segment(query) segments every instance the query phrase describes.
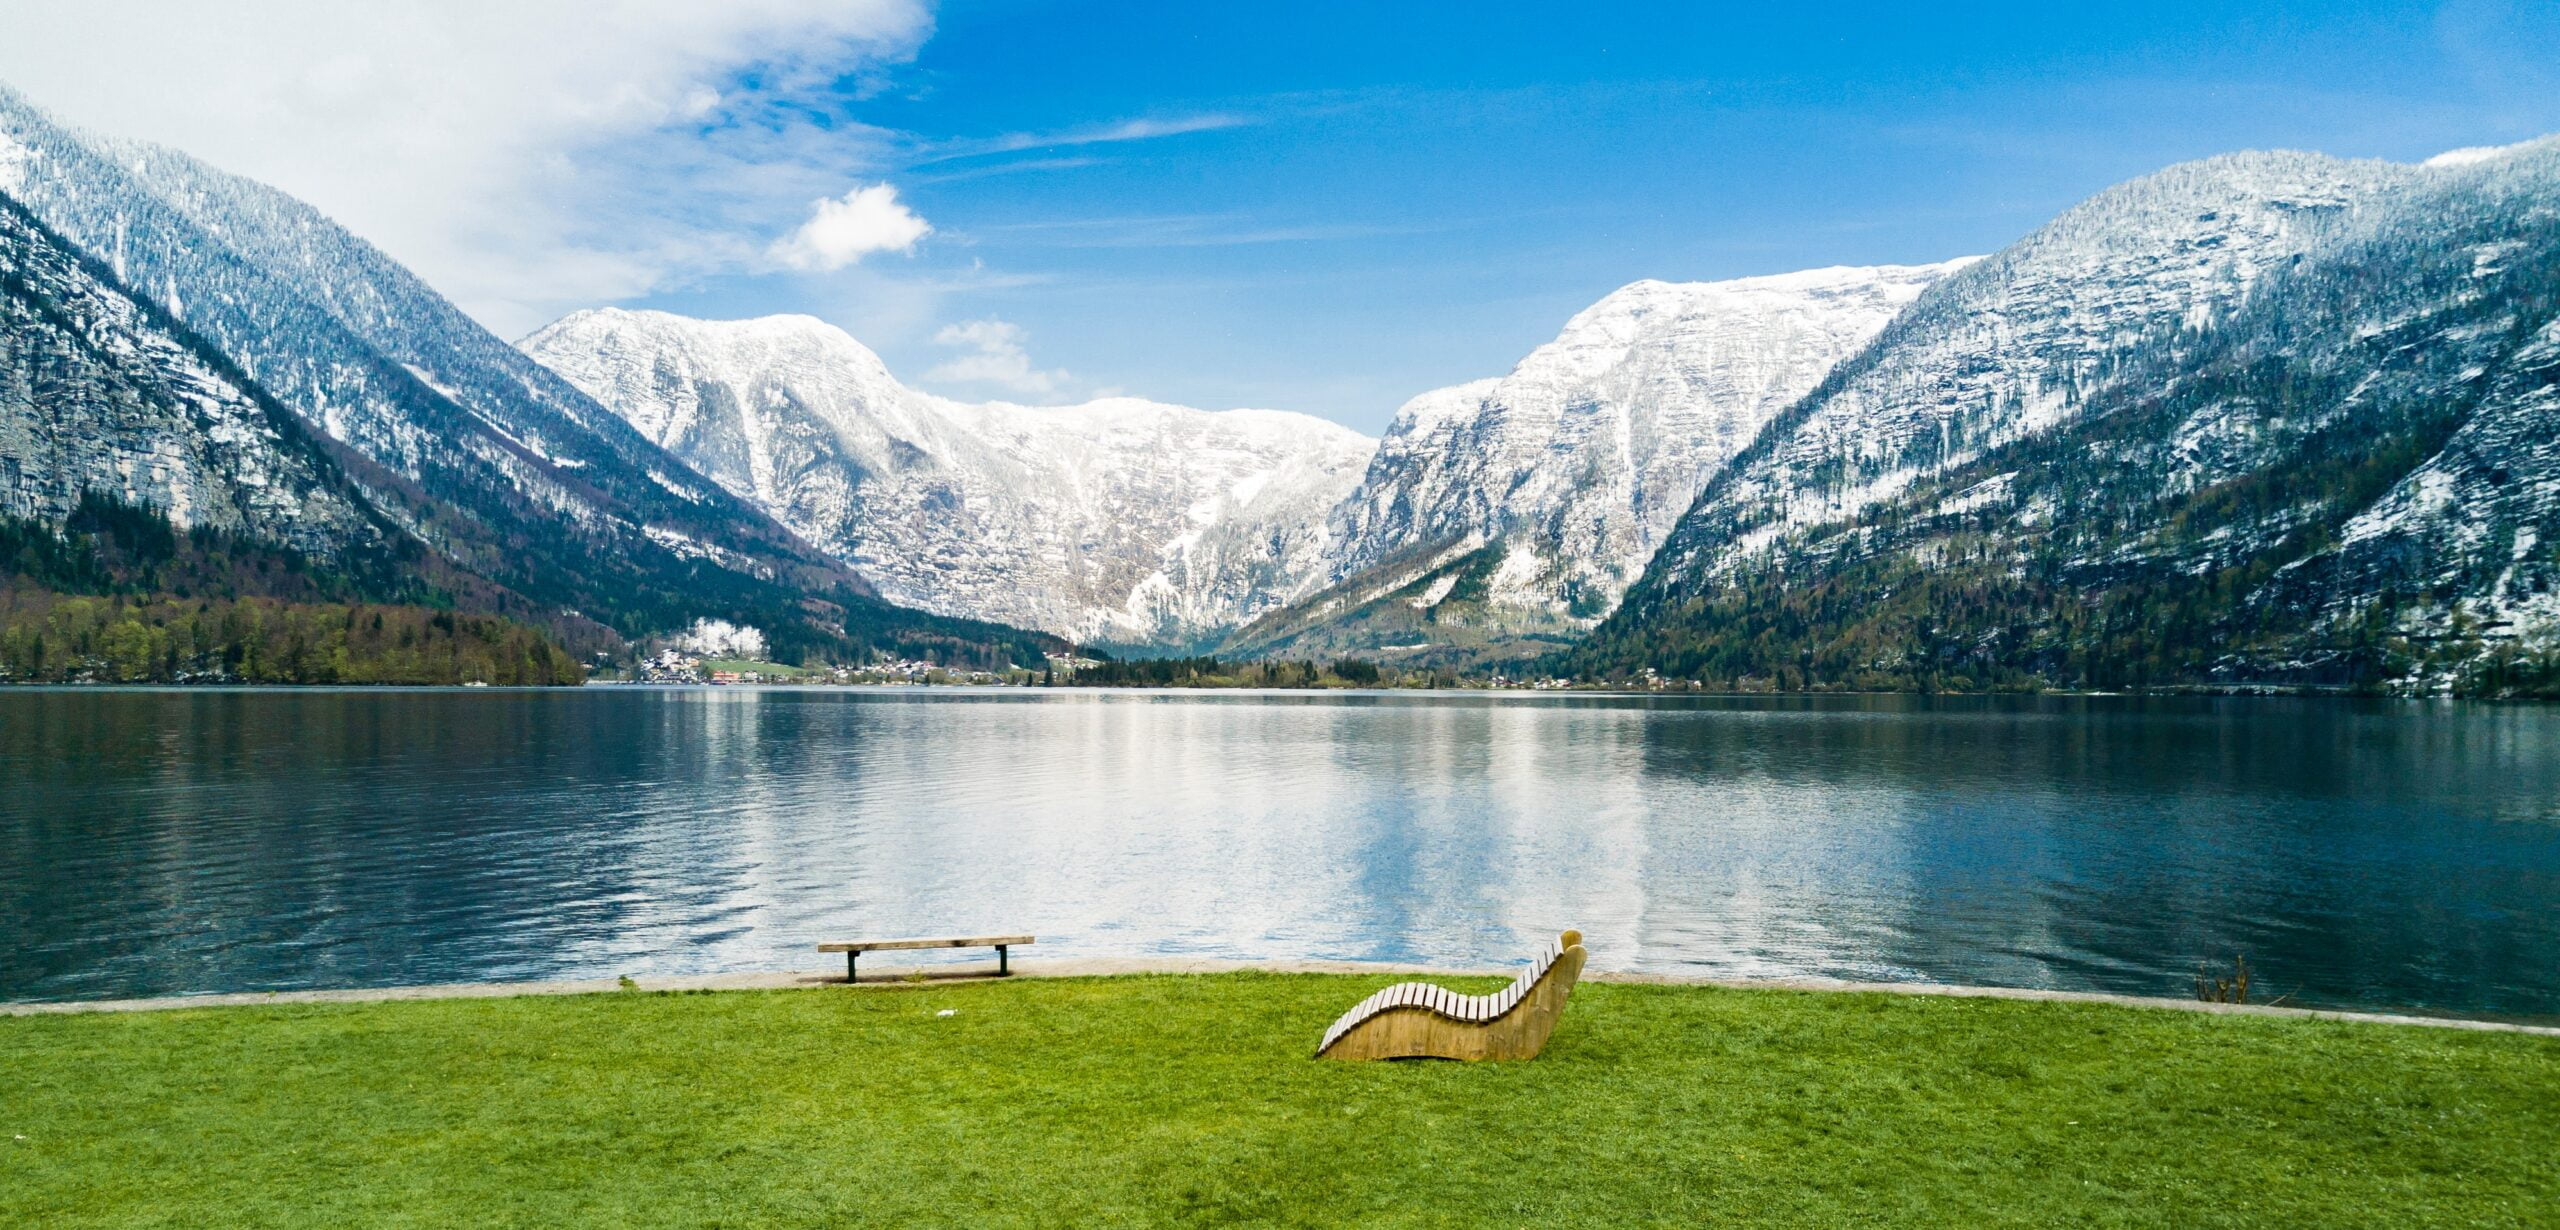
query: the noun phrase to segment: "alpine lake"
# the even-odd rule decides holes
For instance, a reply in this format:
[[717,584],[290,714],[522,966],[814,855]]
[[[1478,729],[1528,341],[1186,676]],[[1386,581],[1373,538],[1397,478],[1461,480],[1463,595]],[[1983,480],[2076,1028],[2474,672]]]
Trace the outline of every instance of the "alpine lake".
[[1594,968],[1740,978],[1807,976],[2183,995],[2245,955],[2259,1003],[2560,1020],[2560,707],[2318,698],[1928,697],[1725,698],[1505,693],[1349,693],[592,686],[565,690],[0,689],[0,1001],[824,967],[817,942],[877,935],[1036,932],[1038,957],[1200,956],[1506,966],[1571,926],[1587,934]]

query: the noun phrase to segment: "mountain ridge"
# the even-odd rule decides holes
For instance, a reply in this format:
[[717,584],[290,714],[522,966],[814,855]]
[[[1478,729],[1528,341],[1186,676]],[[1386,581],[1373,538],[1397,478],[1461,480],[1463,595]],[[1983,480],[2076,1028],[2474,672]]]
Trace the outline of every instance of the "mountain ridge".
[[[2303,155],[2232,156],[2171,171],[2311,172],[2335,188],[2303,228],[2298,214],[2261,236],[2254,272],[2182,302],[2136,286],[2149,303],[2137,324],[2082,321],[2077,385],[2050,385],[2049,415],[2020,414],[2026,399],[1959,401],[1925,378],[1901,381],[1902,401],[1871,395],[1879,374],[1962,370],[2015,390],[2054,368],[2054,355],[1937,327],[1952,316],[1925,302],[1806,400],[1697,504],[1621,611],[1559,665],[1618,675],[1650,670],[1732,686],[1979,687],[2332,686],[2494,694],[2560,686],[2560,559],[2551,547],[2560,522],[2560,285],[2560,139],[2430,165],[2352,163]],[[1936,459],[1887,448],[1845,457],[1830,442],[1844,434],[1893,441],[1896,432],[1858,431],[1862,407],[1910,440],[1931,412],[1947,420]],[[2032,248],[1976,268],[2040,286]],[[2070,294],[2123,292],[2105,280],[2077,279]]]
[[1040,627],[1082,641],[1181,647],[1248,617],[1312,569],[1322,516],[1368,455],[1369,439],[1341,425],[1288,411],[1206,411],[1126,397],[1047,407],[957,401],[908,388],[861,342],[815,317],[791,315],[725,322],[606,307],[570,314],[519,344],[678,456],[876,580],[890,596],[932,610]]
[[50,228],[148,296],[334,446],[369,502],[453,567],[520,596],[547,621],[596,620],[626,637],[670,630],[707,615],[766,627],[785,651],[957,643],[975,637],[1016,643],[1003,654],[1039,656],[1015,630],[968,628],[880,601],[865,580],[705,481],[578,392],[487,333],[389,258],[292,197],[152,145],[87,137],[60,126],[17,95],[0,87],[0,167],[18,200]]
[[1774,414],[1889,321],[1927,286],[1971,263],[1962,258],[1928,265],[1839,266],[1709,282],[1636,281],[1571,316],[1558,333],[1499,376],[1426,392],[1406,402],[1381,440],[1361,486],[1330,515],[1325,588],[1230,637],[1230,651],[1277,653],[1383,651],[1406,655],[1482,657],[1577,635],[1609,612],[1706,479]]
[[908,388],[862,343],[811,315],[717,322],[611,308],[572,314],[511,346],[481,329],[395,262],[295,199],[161,148],[76,135],[0,88],[0,514],[37,526],[81,520],[216,534],[198,571],[309,557],[353,585],[514,614],[610,642],[712,617],[765,627],[788,653],[932,646],[978,660],[1030,661],[1061,644],[989,620],[1098,646],[1253,657],[1374,657],[1416,667],[1524,662],[1612,678],[1662,674],[1730,687],[2330,686],[2499,693],[2560,682],[2560,138],[2448,152],[2418,165],[2255,150],[2180,163],[2099,191],[1992,255],[1916,266],[1833,267],[1708,283],[1631,281],[1587,307],[1505,373],[1409,398],[1379,440],[1311,416],[1107,398],[1062,407],[961,401]]

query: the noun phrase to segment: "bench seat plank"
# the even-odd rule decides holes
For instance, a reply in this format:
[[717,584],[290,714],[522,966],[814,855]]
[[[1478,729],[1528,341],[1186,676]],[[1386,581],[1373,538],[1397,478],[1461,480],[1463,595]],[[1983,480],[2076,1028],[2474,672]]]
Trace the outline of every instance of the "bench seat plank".
[[825,953],[923,949],[951,947],[971,947],[1022,946],[1035,944],[1035,937],[1027,935],[1008,936],[945,938],[906,938],[820,943],[815,950]]

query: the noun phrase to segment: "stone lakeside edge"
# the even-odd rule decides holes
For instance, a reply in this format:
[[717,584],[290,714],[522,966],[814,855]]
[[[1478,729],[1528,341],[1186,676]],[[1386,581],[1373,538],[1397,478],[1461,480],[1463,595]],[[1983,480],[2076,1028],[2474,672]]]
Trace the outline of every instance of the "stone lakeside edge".
[[[0,1016],[15,1016],[148,1011],[286,1004],[326,1004],[608,993],[629,990],[652,992],[787,989],[846,984],[841,973],[799,970],[630,978],[562,980],[239,993],[110,1000],[0,1003]],[[2502,1021],[2260,1005],[2243,1005],[2091,992],[1918,983],[1863,982],[1820,978],[1745,979],[1625,972],[1595,973],[1586,981],[1771,991],[1876,993],[2094,1004],[2227,1015],[2273,1016],[2560,1037],[2560,1027]],[[1440,976],[1512,976],[1517,970],[1444,967],[1347,961],[1262,961],[1202,958],[1018,959],[1014,977],[1074,977],[1251,972]],[[909,985],[907,973],[921,973],[927,982],[992,981],[992,962],[929,966],[865,976],[862,987]]]

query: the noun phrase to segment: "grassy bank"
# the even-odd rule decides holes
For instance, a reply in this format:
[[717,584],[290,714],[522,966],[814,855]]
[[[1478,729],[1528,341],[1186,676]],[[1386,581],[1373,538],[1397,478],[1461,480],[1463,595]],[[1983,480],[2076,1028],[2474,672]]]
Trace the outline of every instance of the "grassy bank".
[[768,679],[791,680],[818,673],[807,668],[782,663],[753,659],[717,658],[701,660],[697,668],[707,676],[713,672],[755,672]]
[[2560,1039],[2306,1020],[2211,1016],[2091,1005],[1586,984],[1542,1060],[1504,1065],[1318,1063],[1307,1054],[1328,1019],[1386,978],[1243,974],[247,1008],[0,1019],[0,1225],[696,1225],[1248,1223],[1513,1224],[2553,1225],[2560,1182]]

